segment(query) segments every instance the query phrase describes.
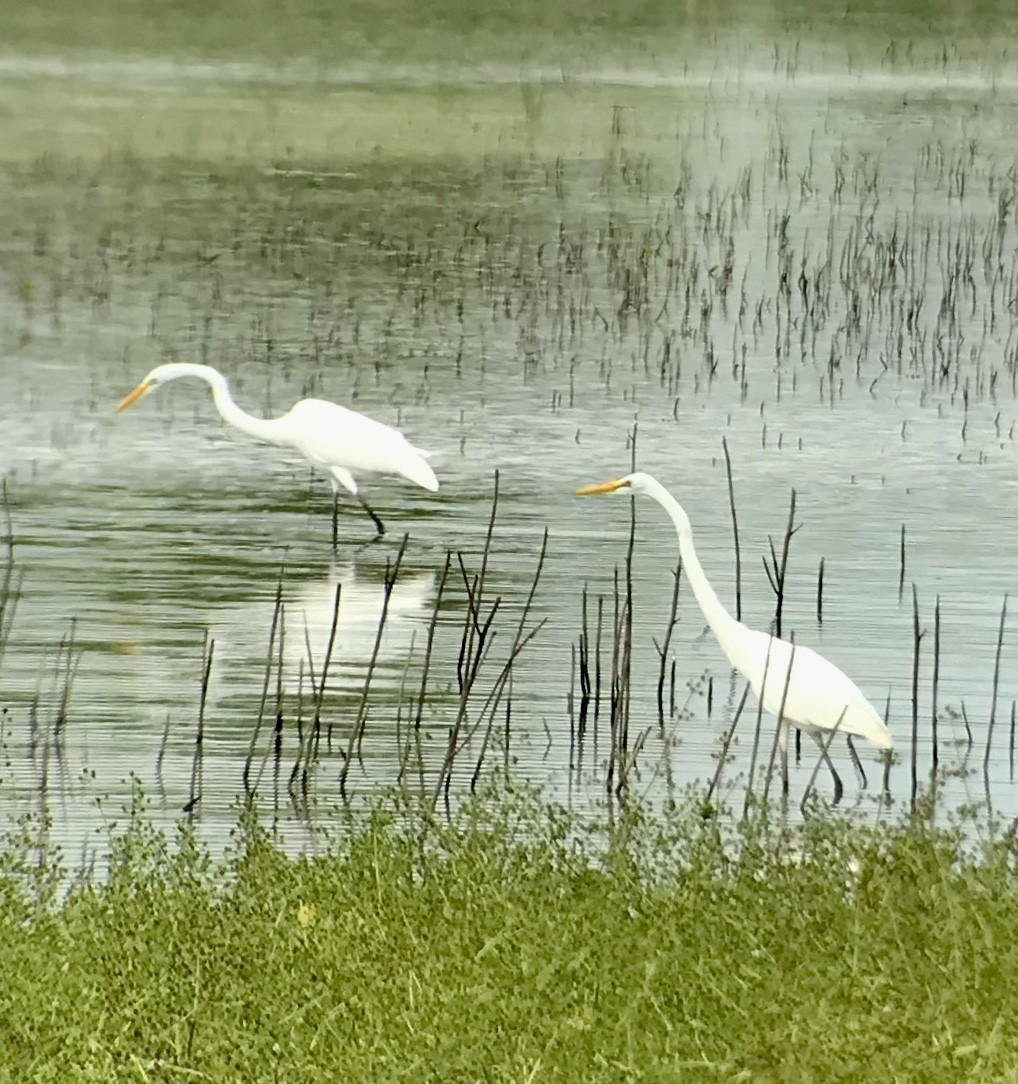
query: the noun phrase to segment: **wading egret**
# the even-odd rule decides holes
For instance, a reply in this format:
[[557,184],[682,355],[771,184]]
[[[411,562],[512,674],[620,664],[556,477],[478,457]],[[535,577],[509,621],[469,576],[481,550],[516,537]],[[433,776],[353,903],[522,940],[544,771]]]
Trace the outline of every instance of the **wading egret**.
[[261,441],[294,449],[329,477],[333,491],[333,546],[337,541],[338,494],[340,486],[355,496],[374,523],[379,535],[384,533],[384,524],[361,495],[352,473],[369,472],[401,476],[433,492],[438,490],[439,484],[424,452],[416,448],[396,429],[332,402],[312,398],[299,401],[282,417],[271,419],[261,419],[247,413],[234,402],[224,375],[211,366],[189,363],[169,363],[155,367],[115,408],[119,413],[162,384],[180,378],[191,377],[205,381],[210,387],[216,408],[227,423]]
[[891,749],[893,742],[885,723],[852,680],[832,663],[808,647],[794,645],[769,634],[749,628],[726,611],[708,581],[695,551],[690,520],[682,507],[659,482],[646,473],[638,472],[614,481],[583,487],[575,492],[579,496],[619,492],[644,494],[659,503],[670,517],[677,533],[682,565],[706,621],[730,663],[746,679],[765,710],[780,721],[779,734],[784,783],[787,790],[787,744],[789,723],[809,734],[817,742],[834,779],[836,803],[843,793],[840,779],[827,754],[823,735],[836,731],[865,738],[881,750]]

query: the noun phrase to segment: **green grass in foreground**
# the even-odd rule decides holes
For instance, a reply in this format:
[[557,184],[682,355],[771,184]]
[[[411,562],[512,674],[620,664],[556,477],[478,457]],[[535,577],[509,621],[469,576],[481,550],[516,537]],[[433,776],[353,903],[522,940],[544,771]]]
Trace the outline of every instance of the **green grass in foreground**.
[[425,1081],[985,1081],[1018,1079],[1018,899],[1011,855],[1003,844],[962,860],[954,837],[907,826],[869,831],[829,822],[742,837],[723,846],[713,826],[693,812],[666,822],[632,819],[603,854],[571,828],[565,815],[529,799],[500,797],[473,806],[451,827],[424,826],[380,812],[321,857],[289,861],[247,820],[232,858],[213,866],[186,835],[170,847],[137,810],[119,843],[111,879],[41,905],[25,889],[27,852],[7,849],[8,876],[1,883],[0,1080]]

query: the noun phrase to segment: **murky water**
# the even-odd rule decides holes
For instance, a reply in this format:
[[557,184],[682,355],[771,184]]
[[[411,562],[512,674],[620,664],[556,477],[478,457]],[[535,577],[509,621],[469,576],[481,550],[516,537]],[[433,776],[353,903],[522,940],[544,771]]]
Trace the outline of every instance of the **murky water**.
[[[326,654],[338,585],[341,604],[321,725],[331,733],[310,773],[318,802],[336,801],[352,728],[365,726],[345,786],[356,795],[400,780],[431,793],[459,707],[458,661],[471,577],[479,572],[497,469],[499,497],[482,612],[501,599],[453,768],[453,788],[506,765],[577,805],[603,801],[609,756],[608,703],[578,741],[575,661],[585,584],[590,614],[606,599],[602,668],[609,681],[613,574],[626,555],[628,500],[574,501],[573,488],[626,472],[635,421],[639,458],[688,508],[704,567],[726,604],[735,605],[735,568],[722,437],[731,455],[742,558],[742,617],[759,628],[772,621],[776,602],[760,559],[781,546],[793,487],[799,528],[791,542],[782,628],[843,666],[888,716],[901,761],[890,774],[895,799],[910,795],[914,583],[921,617],[918,774],[930,771],[934,601],[940,597],[939,759],[977,769],[950,785],[951,801],[984,800],[1013,816],[1011,728],[1016,628],[1007,615],[986,783],[983,772],[1001,604],[1015,586],[1016,468],[1016,157],[1005,136],[1018,120],[1018,75],[999,66],[825,65],[822,53],[792,68],[744,57],[727,69],[586,71],[584,79],[504,81],[477,69],[456,78],[293,79],[163,62],[50,70],[9,56],[0,68],[4,220],[0,242],[0,452],[23,587],[0,672],[11,806],[31,807],[44,781],[62,838],[74,846],[101,828],[136,773],[172,817],[192,798],[210,838],[230,827],[260,711],[250,777],[287,811],[286,783],[313,711],[311,686]],[[668,620],[676,538],[662,512],[638,506],[630,747],[642,740],[631,786],[657,803],[711,772],[740,694],[684,583],[666,665],[674,663],[676,712],[657,719],[658,648]],[[308,393],[334,399],[394,424],[436,454],[437,495],[394,480],[367,480],[365,492],[390,529],[381,542],[352,501],[343,510],[338,553],[331,552],[328,487],[303,464],[226,428],[202,384],[173,383],[118,417],[112,407],[154,364],[175,357],[220,366],[247,410],[274,415]],[[491,727],[484,702],[511,650],[547,527],[549,548],[525,629],[544,623],[520,654]],[[726,777],[735,801],[746,781],[753,727],[742,720]],[[835,759],[868,815],[880,767],[862,748],[871,786],[861,793],[841,741]],[[420,734],[410,728],[435,607],[438,615]],[[214,642],[198,772],[195,750],[206,640]],[[404,532],[410,536],[376,648],[386,577]],[[279,583],[284,630],[264,676]],[[73,626],[73,683],[65,720],[58,720]],[[281,758],[272,755],[277,696],[282,696]],[[792,780],[799,795],[814,767],[807,755]],[[823,622],[817,620],[817,576],[824,560]]]

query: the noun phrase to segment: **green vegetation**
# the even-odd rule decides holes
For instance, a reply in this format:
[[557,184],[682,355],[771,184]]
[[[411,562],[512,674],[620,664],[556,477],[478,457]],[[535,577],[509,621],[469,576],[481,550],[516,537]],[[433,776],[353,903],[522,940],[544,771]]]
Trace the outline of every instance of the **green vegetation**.
[[100,0],[77,9],[49,0],[30,5],[4,4],[5,39],[23,49],[59,48],[136,51],[214,56],[275,58],[311,57],[334,63],[371,59],[444,60],[451,54],[462,60],[496,60],[548,54],[553,51],[540,46],[539,36],[561,36],[577,44],[590,35],[603,37],[609,28],[629,41],[690,22],[667,0],[648,0],[631,4],[621,0],[600,0],[595,5],[578,0],[548,5],[537,0],[518,0],[509,4],[483,4],[470,0],[446,0],[422,5],[411,0],[364,0],[339,6],[319,0],[290,0],[286,3],[252,0],[230,3],[185,0],[141,5],[123,0]]
[[8,848],[1,889],[0,1080],[425,1081],[922,1080],[985,1081],[1018,1079],[1018,901],[1009,842],[964,855],[956,834],[905,825],[867,830],[817,818],[802,828],[745,830],[727,841],[695,805],[666,819],[630,814],[607,833],[608,842],[530,796],[490,795],[461,812],[453,826],[425,822],[391,804],[303,859],[287,858],[247,813],[227,861],[213,864],[187,831],[173,844],[151,828],[139,799],[116,845],[109,879],[57,893],[52,869],[27,844]]
[[331,65],[370,60],[474,63],[571,60],[586,55],[652,58],[689,45],[691,36],[707,42],[716,34],[743,33],[768,40],[785,33],[797,38],[816,33],[830,37],[832,23],[855,32],[874,31],[906,42],[918,36],[941,35],[953,46],[960,40],[992,40],[1014,25],[1015,7],[1007,0],[861,0],[818,3],[807,0],[730,0],[709,4],[663,0],[561,0],[551,4],[536,0],[484,3],[473,0],[359,0],[338,5],[317,0],[161,0],[142,4],[134,0],[101,0],[75,5],[49,0],[26,4],[5,0],[0,6],[4,35],[2,49],[45,52],[56,49],[102,53],[122,51],[172,55],[314,59]]

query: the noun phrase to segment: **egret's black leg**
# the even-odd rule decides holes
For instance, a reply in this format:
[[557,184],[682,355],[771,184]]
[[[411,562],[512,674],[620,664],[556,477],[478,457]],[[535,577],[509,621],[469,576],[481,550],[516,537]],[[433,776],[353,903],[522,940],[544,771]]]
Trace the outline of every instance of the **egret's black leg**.
[[843,795],[843,785],[839,775],[827,753],[825,751],[824,758],[831,773],[834,786],[833,806],[839,804]]
[[332,519],[332,546],[335,551],[338,547],[338,492],[334,491],[333,496]]
[[861,782],[862,788],[866,788],[868,784],[867,777],[862,764],[853,743],[851,735],[845,735],[853,763],[861,778]]
[[789,791],[789,783],[788,750],[787,746],[788,736],[788,728],[783,724],[778,724],[784,727],[782,734],[779,738],[779,745],[781,766],[782,786],[782,795],[787,798]]
[[813,735],[821,751],[822,758],[831,773],[834,787],[833,803],[832,804],[836,806],[840,801],[843,795],[843,785],[839,775],[829,756],[827,749],[828,742],[824,740],[819,734]]
[[370,517],[374,523],[379,536],[384,535],[385,531],[384,524],[359,492],[356,496],[362,507]]

